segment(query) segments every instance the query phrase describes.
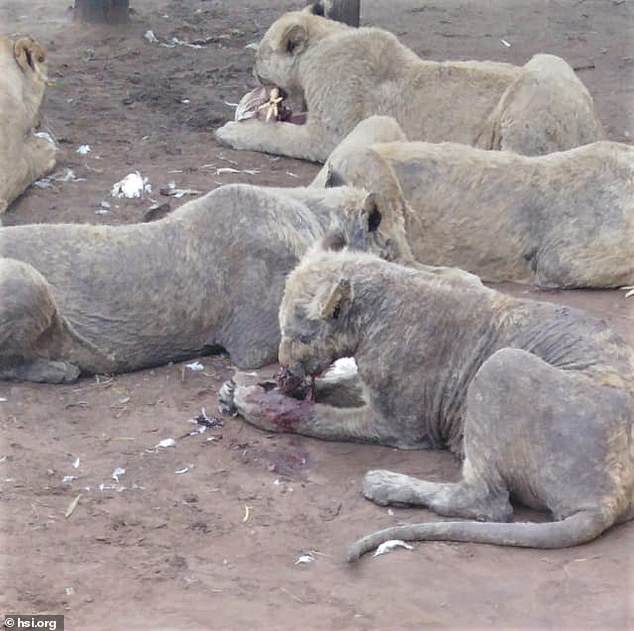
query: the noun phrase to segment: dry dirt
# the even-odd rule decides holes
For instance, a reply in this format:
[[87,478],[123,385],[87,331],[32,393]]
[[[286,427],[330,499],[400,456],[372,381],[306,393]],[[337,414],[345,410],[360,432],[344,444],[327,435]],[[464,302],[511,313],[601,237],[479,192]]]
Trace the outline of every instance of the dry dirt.
[[[411,519],[435,519],[427,511],[381,509],[361,499],[360,478],[369,467],[389,468],[436,479],[456,479],[459,464],[446,452],[419,453],[261,433],[235,418],[201,435],[180,438],[194,428],[188,421],[204,408],[214,414],[217,388],[232,371],[226,357],[202,357],[205,371],[195,373],[179,364],[112,378],[86,379],[71,387],[0,384],[0,444],[1,552],[0,612],[64,613],[68,630],[249,629],[634,629],[633,523],[618,527],[590,545],[559,551],[516,550],[474,545],[430,543],[346,567],[341,559],[344,545],[369,530]],[[4,218],[6,225],[34,222],[133,222],[140,219],[151,201],[117,203],[108,196],[113,183],[137,168],[150,179],[155,191],[170,182],[204,191],[232,181],[290,186],[309,181],[316,166],[219,148],[210,132],[233,113],[225,101],[236,101],[250,85],[251,50],[246,49],[282,11],[302,3],[278,0],[204,1],[132,0],[132,23],[124,29],[87,29],[73,24],[68,0],[0,1],[0,31],[29,31],[42,39],[50,51],[51,87],[45,107],[46,124],[64,149],[58,170],[72,169],[80,180],[28,191]],[[421,1],[364,0],[363,22],[390,28],[420,54],[433,58],[484,58],[523,63],[536,52],[559,53],[576,66],[595,99],[610,139],[629,142],[634,132],[632,109],[634,93],[634,4],[631,0]],[[609,320],[634,345],[634,310],[620,292],[541,292],[506,286],[509,291],[586,307]],[[175,36],[185,41],[210,38],[205,48],[163,48],[142,39],[149,28],[163,41]],[[155,451],[152,447],[168,436],[177,439],[177,447]],[[258,170],[254,175],[215,173],[222,167]],[[315,550],[313,564],[295,565],[298,555]],[[66,507],[81,493],[75,512],[65,520]],[[74,151],[81,144],[90,144],[93,152],[83,157]],[[126,468],[118,486],[111,476],[116,466]],[[96,214],[102,200],[113,204],[108,214]]]

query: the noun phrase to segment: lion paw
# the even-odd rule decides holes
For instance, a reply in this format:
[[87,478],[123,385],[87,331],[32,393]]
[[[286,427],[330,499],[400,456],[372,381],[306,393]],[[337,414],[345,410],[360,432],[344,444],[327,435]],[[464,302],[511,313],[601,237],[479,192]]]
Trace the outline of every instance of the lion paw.
[[242,134],[241,128],[244,123],[233,122],[229,122],[224,125],[215,131],[214,135],[217,141],[222,145],[234,148],[238,148]]
[[362,491],[364,496],[378,505],[385,506],[393,502],[394,493],[399,487],[396,482],[395,477],[399,475],[385,470],[374,470],[368,472],[364,478]]

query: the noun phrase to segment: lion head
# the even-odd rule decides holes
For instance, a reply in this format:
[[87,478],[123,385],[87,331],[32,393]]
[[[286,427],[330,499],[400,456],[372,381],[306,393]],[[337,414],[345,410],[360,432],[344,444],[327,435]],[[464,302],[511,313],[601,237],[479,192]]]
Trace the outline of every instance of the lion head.
[[258,46],[254,70],[255,77],[263,84],[277,86],[291,93],[297,92],[301,87],[299,68],[299,62],[308,51],[326,37],[351,28],[313,13],[315,7],[311,6],[305,10],[286,13],[272,24],[263,37]]
[[354,318],[354,292],[351,280],[342,275],[342,265],[336,263],[348,257],[356,258],[367,255],[344,252],[340,253],[326,252],[321,243],[303,259],[287,280],[279,314],[281,337],[279,359],[281,365],[290,370],[291,374],[301,376],[322,374],[336,359],[353,355],[356,346]]

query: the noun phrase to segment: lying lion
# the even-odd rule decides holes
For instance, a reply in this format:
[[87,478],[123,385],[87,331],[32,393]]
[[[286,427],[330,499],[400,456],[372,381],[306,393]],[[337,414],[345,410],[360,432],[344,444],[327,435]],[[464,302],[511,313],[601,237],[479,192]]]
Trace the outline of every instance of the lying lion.
[[55,165],[56,147],[48,137],[34,135],[34,131],[39,123],[39,113],[47,83],[45,51],[37,41],[29,37],[0,37],[0,213],[4,212],[12,201],[16,198],[33,182],[52,169]]
[[200,199],[187,203],[159,222],[134,225],[112,226],[70,225],[30,225],[0,228],[0,378],[56,383],[74,381],[80,374],[124,372],[201,355],[208,346],[222,346],[240,368],[254,368],[276,361],[279,342],[278,314],[285,278],[309,246],[329,228],[338,228],[346,239],[365,231],[367,247],[386,256],[397,256],[395,243],[385,243],[378,227],[381,220],[371,195],[348,187],[329,189],[269,189],[233,184],[215,190]]
[[[281,341],[278,359],[295,375],[318,375],[340,357],[354,356],[366,401],[361,407],[340,408],[295,398],[258,386],[240,387],[229,381],[221,390],[221,402],[261,429],[298,433],[323,439],[361,441],[403,448],[446,447],[464,455],[463,478],[459,483],[430,482],[387,471],[370,471],[362,489],[366,497],[382,505],[423,505],[442,515],[495,522],[487,524],[476,521],[428,523],[391,528],[361,540],[350,551],[351,560],[390,539],[464,541],[549,549],[588,542],[614,524],[631,516],[634,487],[634,452],[632,448],[632,425],[634,421],[634,352],[602,322],[567,307],[512,298],[482,286],[469,286],[363,254],[315,251],[308,255],[288,278],[280,311]],[[512,517],[510,494],[529,507],[552,512],[555,523],[504,523]]]
[[396,119],[410,139],[434,142],[451,141],[489,149],[507,150],[528,155],[537,155],[564,150],[595,141],[604,137],[591,97],[565,60],[552,55],[538,54],[522,67],[486,61],[441,62],[422,60],[390,33],[378,28],[354,28],[311,14],[309,9],[287,13],[273,23],[258,46],[254,72],[261,83],[280,87],[293,103],[304,102],[308,113],[306,124],[270,123],[256,119],[227,123],[215,133],[218,139],[233,148],[259,151],[322,162],[358,123],[373,114],[390,115]]
[[[530,282],[546,288],[617,287],[634,285],[634,148],[628,145],[604,141],[545,156],[528,157],[506,152],[493,152],[451,143],[408,142],[394,118],[373,116],[360,123],[333,153],[312,185],[323,186],[335,176],[338,182],[363,187],[376,193],[384,207],[401,216],[410,248],[416,260],[432,265],[456,266],[476,274],[486,281]],[[399,208],[399,200],[408,200],[408,207]]]

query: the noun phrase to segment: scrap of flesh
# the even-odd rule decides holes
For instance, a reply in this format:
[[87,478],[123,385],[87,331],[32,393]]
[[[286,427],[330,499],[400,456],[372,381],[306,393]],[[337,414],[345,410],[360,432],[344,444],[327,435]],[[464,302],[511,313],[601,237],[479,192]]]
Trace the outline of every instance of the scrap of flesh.
[[261,86],[245,94],[240,101],[235,112],[235,121],[241,121],[256,118],[269,122],[286,121],[291,117],[291,110],[285,102],[286,97],[282,90],[276,87],[270,88],[265,86]]

